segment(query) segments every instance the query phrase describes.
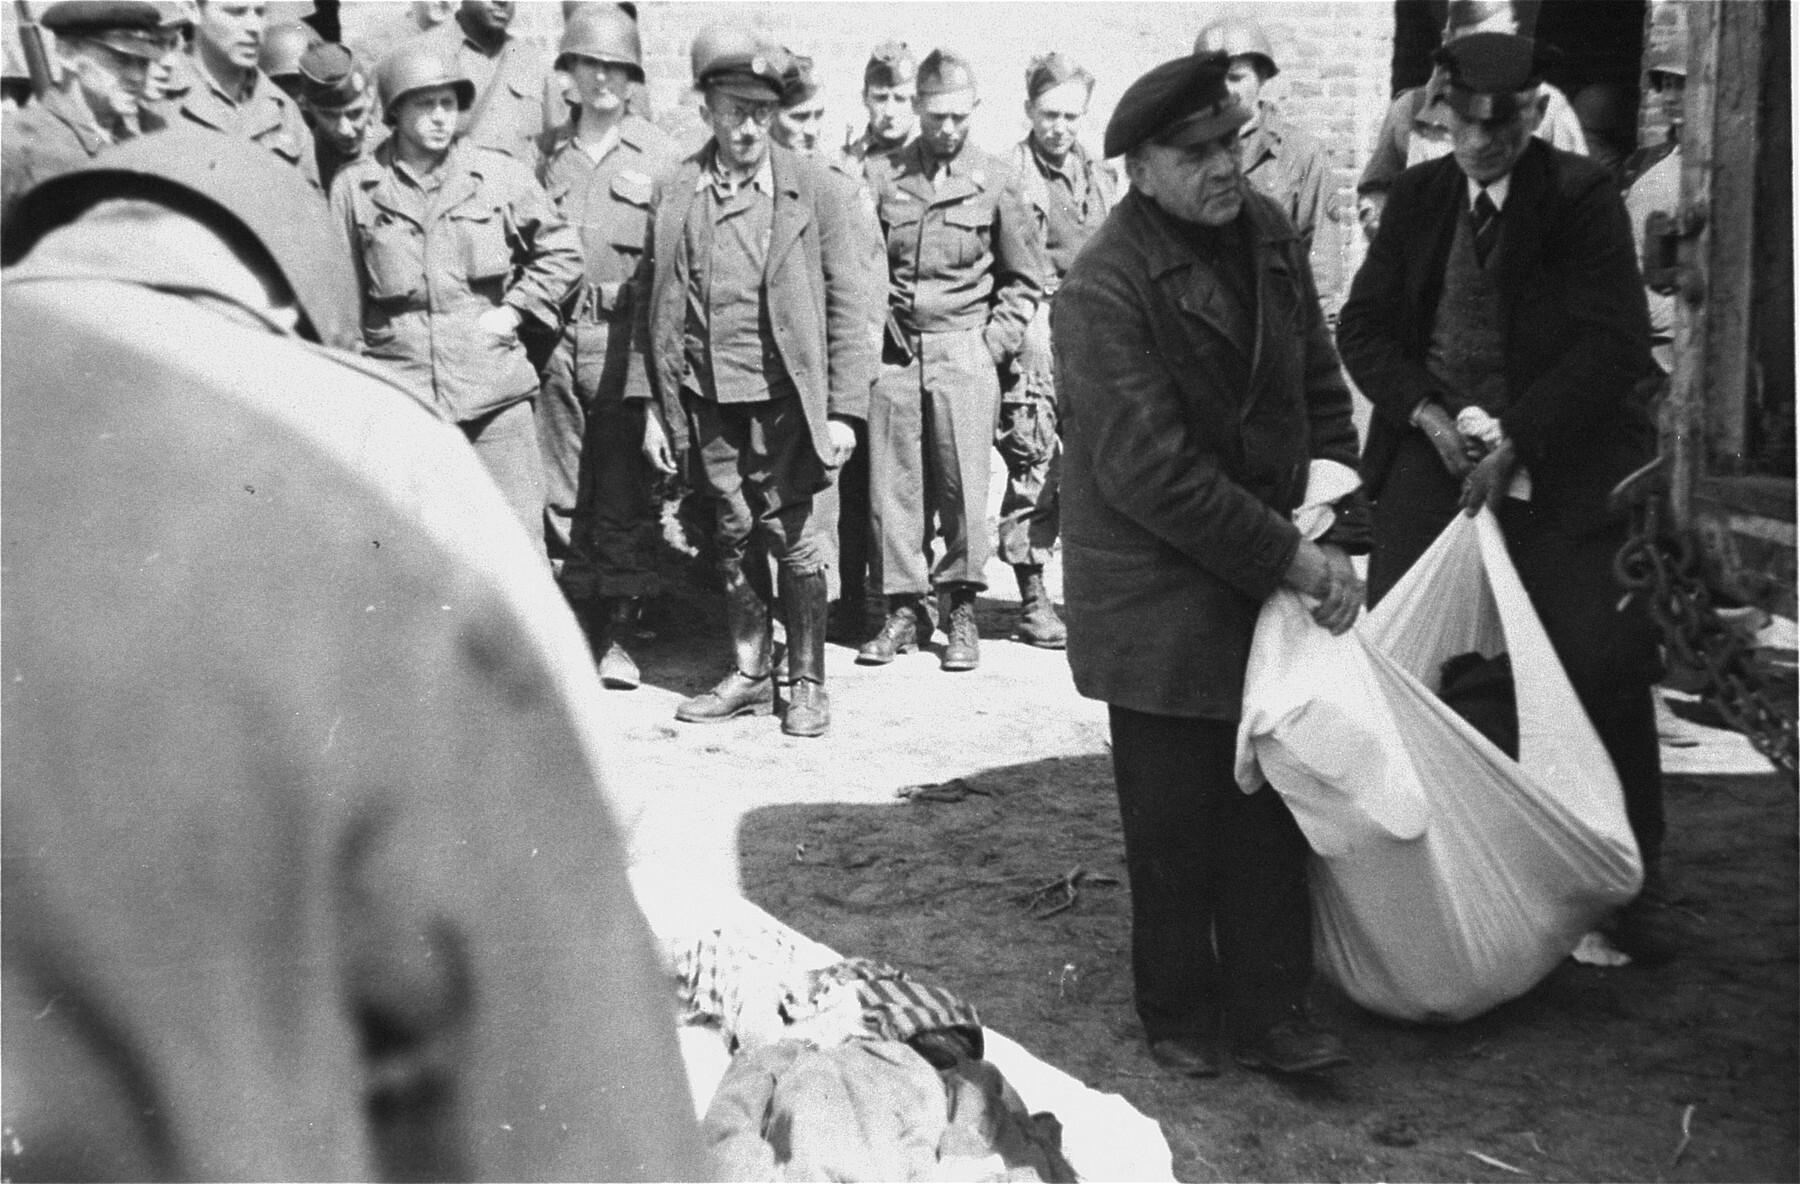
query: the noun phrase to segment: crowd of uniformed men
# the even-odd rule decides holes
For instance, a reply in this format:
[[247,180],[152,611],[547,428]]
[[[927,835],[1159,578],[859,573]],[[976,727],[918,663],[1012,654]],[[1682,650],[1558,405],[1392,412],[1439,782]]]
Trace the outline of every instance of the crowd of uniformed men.
[[[594,640],[606,686],[634,687],[642,605],[658,592],[659,495],[686,485],[709,499],[734,651],[733,672],[712,692],[680,705],[682,720],[715,720],[774,709],[770,605],[785,612],[789,733],[817,736],[828,727],[822,652],[827,627],[873,665],[918,647],[942,626],[944,670],[972,670],[980,659],[974,604],[994,552],[1018,573],[1020,641],[1060,649],[1066,633],[1043,580],[1058,535],[1058,439],[1048,331],[1050,300],[1078,251],[1116,203],[1118,176],[1077,138],[1095,79],[1060,52],[1032,59],[1027,72],[1029,135],[1001,157],[966,142],[979,87],[967,60],[947,48],[919,57],[899,41],[875,46],[862,77],[867,126],[841,147],[829,141],[814,63],[739,28],[709,27],[692,43],[692,70],[712,144],[693,157],[646,117],[643,62],[633,5],[565,4],[563,37],[553,58],[510,32],[512,2],[418,5],[418,30],[371,61],[295,22],[265,28],[262,3],[75,0],[43,11],[63,74],[36,103],[6,116],[5,203],[46,177],[83,163],[108,144],[171,126],[198,125],[259,142],[321,189],[352,253],[361,289],[362,349],[463,430],[548,557]],[[1325,164],[1320,148],[1257,95],[1279,67],[1261,29],[1235,21],[1207,27],[1195,48],[1231,55],[1230,87],[1253,114],[1240,139],[1244,174],[1278,200],[1308,244],[1325,210]],[[997,533],[987,518],[991,444],[1008,469]],[[781,187],[802,194],[800,225],[782,217]],[[869,593],[885,598],[878,621],[865,621]],[[783,266],[798,243],[807,266]]]
[[[1320,628],[1349,630],[1366,597],[1387,591],[1457,513],[1492,512],[1526,591],[1618,775],[1647,887],[1612,923],[1627,954],[1668,956],[1657,921],[1663,816],[1652,696],[1660,662],[1648,617],[1611,576],[1624,528],[1606,494],[1655,451],[1649,409],[1666,318],[1651,319],[1617,177],[1556,139],[1558,101],[1521,5],[1456,0],[1430,84],[1397,97],[1360,192],[1371,243],[1332,340],[1306,258],[1324,192],[1316,150],[1258,96],[1278,64],[1253,25],[1218,25],[1130,84],[1106,124],[1104,157],[1123,160],[1129,191],[1077,139],[1094,78],[1060,53],[1028,65],[1029,136],[1002,158],[967,143],[978,83],[957,53],[877,46],[863,74],[868,126],[840,150],[826,145],[812,63],[739,27],[708,27],[691,46],[705,142],[685,152],[645,117],[639,31],[625,5],[572,5],[553,61],[508,33],[512,4],[473,0],[371,63],[296,26],[264,31],[261,3],[66,0],[42,12],[62,75],[4,123],[9,536],[7,744],[26,788],[7,812],[8,1057],[56,1087],[74,1056],[132,1125],[149,1113],[76,1027],[125,965],[137,996],[184,1024],[193,991],[168,989],[159,933],[289,896],[211,877],[178,909],[129,878],[237,850],[193,841],[223,809],[272,811],[245,824],[231,876],[300,875],[303,849],[390,890],[331,895],[366,927],[351,987],[364,1056],[405,1061],[396,1107],[363,1108],[393,1128],[407,1176],[455,1177],[415,1162],[414,1110],[504,1156],[491,1178],[597,1173],[535,1169],[532,1155],[610,1153],[655,1178],[690,1172],[679,1129],[666,1164],[632,1142],[676,1129],[598,1105],[568,1117],[594,1140],[475,1137],[434,1076],[464,1062],[430,1043],[494,984],[521,986],[538,1040],[594,1029],[631,1046],[613,1056],[539,1055],[513,1032],[481,1046],[620,1098],[613,1066],[668,1059],[646,944],[636,930],[605,938],[635,957],[630,1016],[588,977],[586,917],[631,922],[607,824],[590,798],[594,678],[561,673],[573,629],[533,562],[547,562],[594,635],[603,682],[630,688],[640,605],[658,591],[658,491],[675,478],[705,504],[733,650],[729,674],[677,714],[704,723],[784,708],[785,731],[815,737],[829,728],[823,658],[833,580],[862,662],[880,665],[945,630],[944,669],[978,664],[975,600],[994,550],[1019,573],[1021,639],[1067,650],[1077,691],[1107,703],[1131,892],[1134,1000],[1155,1060],[1184,1076],[1216,1075],[1224,1037],[1244,1066],[1311,1073],[1345,1063],[1343,1043],[1310,1019],[1306,841],[1275,789],[1241,792],[1234,757],[1246,666],[1259,608],[1281,586],[1309,595]],[[1359,462],[1347,373],[1374,404],[1356,490],[1317,539],[1294,524],[1314,461]],[[246,1152],[212,1121],[192,1175],[369,1176],[359,1169],[220,1168]],[[280,975],[290,936],[218,924],[205,940],[242,944],[246,979]],[[312,787],[325,843],[288,842],[294,789]],[[997,541],[985,520],[991,447],[1008,465]],[[1042,584],[1062,532],[1068,629]],[[295,1164],[319,1153],[310,1111],[290,1107]],[[461,429],[501,500],[450,429],[421,415],[394,387]],[[486,861],[468,878],[444,873],[444,851]],[[861,636],[865,595],[884,597],[880,628]],[[786,671],[774,669],[776,607],[786,618]],[[225,456],[257,480],[206,481]],[[1655,58],[1665,91],[1679,93],[1680,61]],[[244,564],[208,531],[246,534]],[[543,956],[572,987],[539,990]],[[123,833],[161,859],[116,857]],[[114,936],[66,941],[77,918]],[[444,957],[411,957],[415,930]]]

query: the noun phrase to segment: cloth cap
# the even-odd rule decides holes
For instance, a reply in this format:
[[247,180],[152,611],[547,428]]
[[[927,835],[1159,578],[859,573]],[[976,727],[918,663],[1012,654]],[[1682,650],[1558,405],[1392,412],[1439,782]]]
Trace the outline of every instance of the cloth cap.
[[784,54],[748,29],[734,26],[712,26],[702,30],[695,40],[691,53],[691,62],[696,86],[703,90],[716,90],[749,101],[779,101],[783,95]]
[[351,105],[369,93],[370,83],[366,73],[356,61],[351,51],[336,43],[322,43],[309,48],[297,64],[301,82],[301,97],[310,105],[319,108],[341,108]]
[[1087,70],[1064,55],[1053,52],[1033,58],[1026,72],[1026,86],[1028,99],[1034,100],[1046,91],[1071,82],[1082,82],[1091,94],[1095,80]]
[[1453,40],[1437,52],[1436,61],[1446,69],[1445,99],[1449,107],[1465,118],[1483,121],[1508,118],[1521,110],[1520,93],[1538,85],[1543,80],[1542,61],[1537,44],[1530,38],[1504,33],[1475,33]]
[[1274,59],[1271,44],[1261,25],[1252,20],[1221,20],[1208,25],[1198,34],[1194,47],[1194,54],[1224,53],[1229,59],[1247,55],[1255,61],[1264,80],[1277,76],[1280,71]]
[[1230,60],[1222,53],[1178,58],[1157,66],[1131,84],[1117,103],[1104,133],[1104,156],[1116,158],[1149,141],[1178,147],[1205,142],[1239,129],[1252,115],[1231,94],[1224,83]]
[[972,68],[965,58],[953,51],[934,49],[919,66],[917,76],[917,93],[920,98],[935,95],[976,91],[976,81]]
[[917,77],[918,67],[915,57],[905,41],[887,41],[875,47],[865,68],[863,85],[865,90],[871,87],[891,87],[905,85],[914,81]]
[[162,13],[149,0],[62,0],[43,11],[37,23],[60,36],[98,41],[122,54],[148,60],[160,59],[169,50],[169,43],[163,28]]
[[780,102],[783,109],[793,108],[810,100],[818,94],[820,86],[814,74],[814,62],[811,57],[792,53],[784,49],[786,61],[782,79],[782,93]]

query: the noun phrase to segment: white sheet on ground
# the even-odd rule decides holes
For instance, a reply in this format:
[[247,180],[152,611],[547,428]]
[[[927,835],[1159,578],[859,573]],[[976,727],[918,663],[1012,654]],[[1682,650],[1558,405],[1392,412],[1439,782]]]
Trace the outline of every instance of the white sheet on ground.
[[[1362,1006],[1393,1017],[1426,1021],[1462,1021],[1527,991],[1560,962],[1605,912],[1635,895],[1643,875],[1612,765],[1577,700],[1521,585],[1494,517],[1485,510],[1474,519],[1459,515],[1376,609],[1342,638],[1315,626],[1301,598],[1285,589],[1265,604],[1254,638],[1239,736],[1238,780],[1248,793],[1267,779],[1288,803],[1315,853],[1311,882],[1317,962],[1322,972]],[[1520,724],[1520,761],[1514,763],[1435,695],[1443,661],[1470,652],[1511,655]]]
[[[1033,1112],[1051,1110],[1062,1124],[1063,1154],[1085,1181],[1174,1181],[1171,1151],[1159,1125],[1120,1096],[1095,1090],[1037,1057],[991,1027],[985,1029],[985,1058],[998,1068]],[[633,869],[634,889],[653,931],[666,942],[674,936],[716,926],[775,927],[791,935],[804,950],[811,965],[823,967],[840,960],[839,953],[796,932],[743,897],[690,888],[675,879],[640,868]],[[680,1042],[697,1115],[703,1115],[730,1062],[730,1055],[715,1028],[681,1027]]]

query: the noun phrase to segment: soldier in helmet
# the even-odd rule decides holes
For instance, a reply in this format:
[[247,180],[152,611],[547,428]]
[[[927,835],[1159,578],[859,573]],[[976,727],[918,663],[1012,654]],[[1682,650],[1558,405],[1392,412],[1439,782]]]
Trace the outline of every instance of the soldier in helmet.
[[351,51],[336,43],[321,43],[306,51],[299,61],[300,86],[299,96],[314,135],[316,160],[323,186],[328,193],[340,169],[371,154],[385,135],[374,122],[375,91],[362,64],[356,60]]
[[601,754],[599,692],[567,615],[462,438],[375,370],[338,349],[356,336],[349,263],[301,176],[248,142],[198,128],[134,140],[26,194],[9,229],[3,299],[6,682],[0,1053],[6,1068],[0,1174],[16,1180],[283,1179],[698,1179],[703,1165],[663,977],[625,873],[625,846]]
[[[882,371],[872,398],[869,418],[872,520],[887,615],[880,632],[859,650],[858,662],[882,665],[928,641],[934,627],[927,597],[935,592],[947,600],[946,644],[940,664],[947,671],[974,670],[980,661],[975,606],[993,546],[987,523],[989,456],[1001,401],[997,370],[1012,367],[1041,297],[1044,271],[1041,231],[1021,196],[1011,165],[967,144],[969,121],[978,104],[975,75],[965,58],[940,48],[927,57],[918,70],[916,106],[922,133],[909,147],[865,162],[887,245],[890,286]],[[941,536],[943,549],[933,562],[932,536]]]
[[1252,20],[1226,20],[1209,25],[1196,37],[1195,53],[1223,52],[1231,62],[1226,82],[1237,99],[1253,116],[1240,132],[1241,165],[1245,178],[1277,201],[1292,220],[1309,254],[1316,234],[1326,221],[1328,164],[1321,146],[1302,130],[1289,123],[1262,95],[1265,85],[1280,73],[1269,40],[1261,25]]
[[361,294],[363,339],[367,355],[386,361],[418,396],[461,426],[541,555],[543,551],[544,478],[533,409],[540,382],[519,335],[528,319],[550,335],[561,331],[563,304],[581,275],[580,242],[536,180],[517,160],[456,138],[457,117],[474,101],[474,85],[428,48],[417,44],[397,51],[380,66],[376,82],[391,136],[373,155],[346,167],[334,181],[330,205],[356,263]]
[[654,398],[646,419],[645,450],[659,470],[672,474],[685,459],[693,485],[716,509],[715,548],[733,646],[733,668],[713,689],[678,706],[678,720],[709,724],[774,709],[775,692],[768,564],[748,551],[753,535],[776,564],[787,633],[787,701],[782,730],[794,736],[823,736],[831,723],[823,676],[831,526],[817,504],[855,443],[851,422],[865,416],[874,359],[870,309],[880,297],[858,190],[841,173],[769,142],[783,84],[781,51],[743,29],[717,26],[701,30],[691,54],[710,140],[658,182],[652,239],[643,272],[653,284],[639,320]]
[[1001,408],[996,447],[1007,467],[1007,482],[1000,509],[997,544],[1001,559],[1014,568],[1021,596],[1017,639],[1044,648],[1063,648],[1067,635],[1043,580],[1044,568],[1053,553],[1059,526],[1058,476],[1060,449],[1049,330],[1050,302],[1077,253],[1106,217],[1115,202],[1114,180],[1104,163],[1093,158],[1076,135],[1093,93],[1094,79],[1087,70],[1062,54],[1050,53],[1033,60],[1026,71],[1026,114],[1032,130],[1012,153],[1023,196],[1036,216],[1046,247],[1045,296],[1029,325],[1016,365],[1001,372]]
[[920,134],[915,104],[918,65],[906,42],[888,41],[875,47],[865,68],[862,98],[868,117],[866,128],[845,145],[845,152],[858,161],[905,148]]
[[297,101],[275,85],[260,69],[266,4],[226,0],[197,0],[193,52],[183,59],[165,97],[145,107],[144,130],[176,125],[198,125],[253,140],[296,168],[314,185],[319,184],[311,139]]
[[298,21],[281,23],[265,30],[258,61],[259,68],[264,75],[281,90],[296,100],[300,100],[301,80],[300,61],[303,55],[315,45],[322,44],[323,40],[310,25]]
[[555,67],[570,78],[580,100],[569,122],[547,139],[540,177],[561,212],[580,234],[586,270],[569,306],[566,326],[546,369],[538,420],[546,483],[545,534],[551,560],[571,601],[593,634],[604,685],[620,690],[637,687],[640,673],[631,653],[644,600],[661,590],[652,554],[658,518],[651,490],[654,475],[642,451],[645,402],[624,399],[631,367],[631,336],[637,304],[647,296],[633,280],[645,248],[654,178],[677,161],[678,152],[662,131],[627,109],[631,88],[644,80],[637,24],[615,6],[603,4],[578,12],[565,28]]
[[552,60],[534,44],[509,32],[516,10],[514,0],[462,0],[452,20],[444,21],[408,44],[432,51],[474,84],[474,97],[461,122],[460,134],[472,144],[508,154],[535,171],[539,163],[539,148],[543,134],[561,124],[568,110],[557,100],[560,90],[551,80]]
[[0,215],[10,208],[18,196],[44,179],[83,165],[105,147],[132,134],[150,64],[168,51],[158,9],[143,0],[64,0],[43,11],[40,24],[55,35],[55,53],[62,66],[60,84],[48,92],[39,104],[7,113],[0,125]]

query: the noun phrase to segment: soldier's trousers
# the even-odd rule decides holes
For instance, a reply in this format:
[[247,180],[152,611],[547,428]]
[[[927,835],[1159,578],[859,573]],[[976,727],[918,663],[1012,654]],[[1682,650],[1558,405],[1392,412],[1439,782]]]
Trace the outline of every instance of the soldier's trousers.
[[544,550],[542,527],[544,508],[544,477],[531,400],[522,400],[458,424],[501,494],[542,554]]
[[998,528],[998,555],[1011,566],[1042,566],[1049,562],[1059,532],[1059,477],[1061,450],[1053,391],[1020,392],[1017,398],[1007,395],[1001,404],[996,447],[1007,467],[1007,480],[1001,504]]
[[651,596],[661,588],[653,557],[659,517],[651,499],[652,471],[642,452],[643,408],[626,404],[622,397],[630,354],[630,323],[621,319],[614,322],[577,322],[567,327],[545,369],[537,423],[545,480],[544,535],[551,559],[561,567],[565,588],[603,597]]
[[[984,571],[993,548],[986,520],[990,454],[1000,406],[996,367],[979,329],[920,335],[913,358],[904,365],[885,365],[871,396],[869,419],[871,526],[881,589],[887,595],[918,595],[953,583],[986,587]],[[942,552],[934,564],[930,559],[933,537],[942,537]]]

